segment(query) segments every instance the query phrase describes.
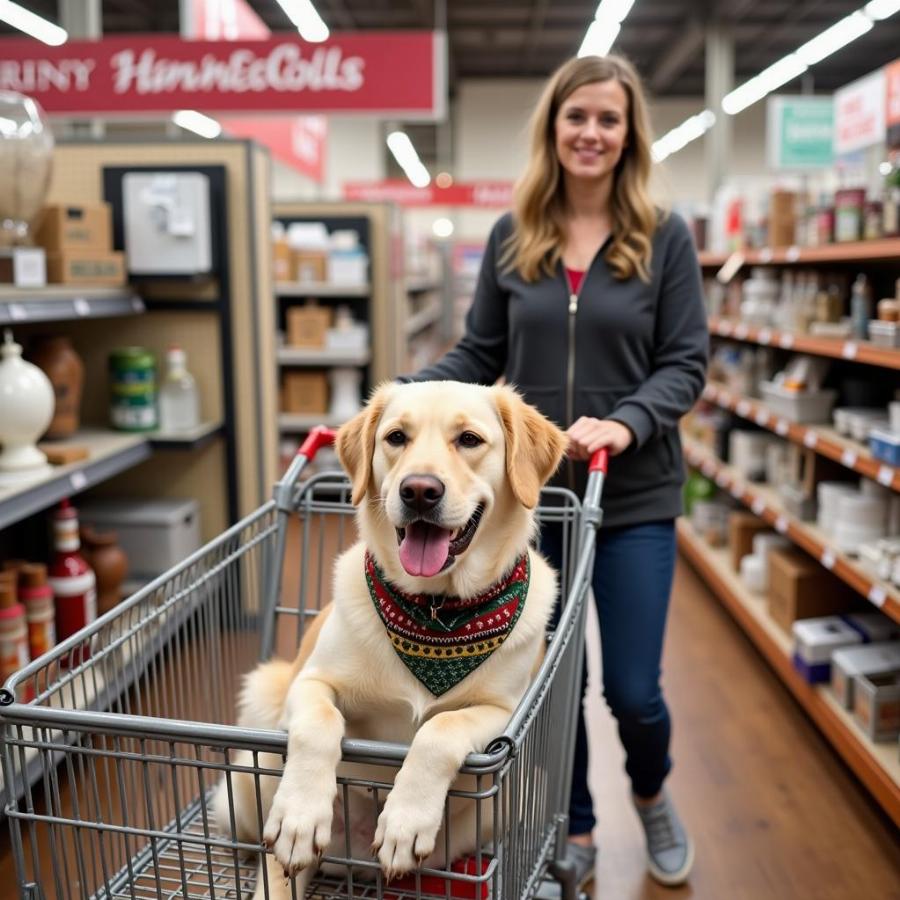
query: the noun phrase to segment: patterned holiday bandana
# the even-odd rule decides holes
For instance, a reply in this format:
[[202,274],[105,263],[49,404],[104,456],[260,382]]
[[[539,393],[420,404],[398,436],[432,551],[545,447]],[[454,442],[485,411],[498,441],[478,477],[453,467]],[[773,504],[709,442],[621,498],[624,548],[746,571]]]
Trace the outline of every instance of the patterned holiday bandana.
[[370,554],[366,553],[365,570],[371,599],[386,628],[396,653],[411,672],[435,696],[441,696],[461,681],[495,652],[510,634],[523,608],[530,580],[530,567],[527,553],[518,559],[511,572],[484,593],[473,598],[465,598],[403,593],[388,582]]

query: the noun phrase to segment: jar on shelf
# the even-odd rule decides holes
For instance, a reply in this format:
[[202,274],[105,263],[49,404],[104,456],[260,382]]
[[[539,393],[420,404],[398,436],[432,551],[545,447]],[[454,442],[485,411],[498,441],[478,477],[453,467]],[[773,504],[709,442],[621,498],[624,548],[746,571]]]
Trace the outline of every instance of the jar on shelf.
[[882,237],[883,216],[882,205],[882,201],[873,199],[869,199],[864,203],[862,237],[865,240],[876,240]]
[[890,167],[885,177],[882,210],[882,230],[885,237],[895,237],[900,236],[900,149],[892,152],[889,159]]
[[111,425],[119,430],[136,432],[152,430],[158,427],[157,407],[156,366],[154,354],[144,347],[127,347],[111,352],[109,359],[110,414]]
[[55,398],[54,415],[44,436],[48,439],[62,439],[70,436],[78,429],[80,422],[80,408],[84,377],[84,364],[67,336],[48,336],[37,339],[29,355],[30,361],[37,366],[47,375],[53,388]]
[[858,241],[861,237],[863,224],[863,209],[865,202],[865,190],[861,188],[847,188],[838,190],[835,195],[835,242],[842,242]]

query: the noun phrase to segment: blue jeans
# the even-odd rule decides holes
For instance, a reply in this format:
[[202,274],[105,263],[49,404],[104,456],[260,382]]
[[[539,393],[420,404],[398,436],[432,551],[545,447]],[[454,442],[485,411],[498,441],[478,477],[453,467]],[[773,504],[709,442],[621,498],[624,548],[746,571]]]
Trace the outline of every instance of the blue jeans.
[[[620,738],[626,753],[626,770],[636,796],[650,798],[658,793],[671,768],[669,753],[671,724],[659,683],[662,648],[675,562],[675,521],[668,520],[601,530],[598,535],[592,585],[599,620],[604,698],[617,723]],[[570,808],[569,834],[588,834],[596,824],[588,781],[588,746],[583,699],[587,683],[586,664],[582,674],[582,695],[577,728]],[[541,550],[551,563],[559,569],[562,555],[560,526],[548,524],[541,531]]]

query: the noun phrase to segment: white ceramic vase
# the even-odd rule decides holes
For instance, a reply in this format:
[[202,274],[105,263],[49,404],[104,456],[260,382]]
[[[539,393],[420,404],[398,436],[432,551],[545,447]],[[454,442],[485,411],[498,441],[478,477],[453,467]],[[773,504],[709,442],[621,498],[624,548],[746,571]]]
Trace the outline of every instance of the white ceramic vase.
[[50,470],[45,454],[34,445],[47,429],[54,413],[55,397],[51,383],[42,370],[22,358],[22,346],[14,342],[11,331],[4,331],[4,341],[0,347],[0,442],[3,448],[0,454],[0,485],[9,485],[32,479]]

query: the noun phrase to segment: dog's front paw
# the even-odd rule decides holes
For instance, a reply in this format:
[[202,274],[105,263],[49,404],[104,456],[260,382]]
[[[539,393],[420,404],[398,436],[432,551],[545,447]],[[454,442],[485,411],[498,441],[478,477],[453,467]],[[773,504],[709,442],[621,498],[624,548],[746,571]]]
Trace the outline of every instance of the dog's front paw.
[[437,834],[441,824],[442,809],[438,808],[436,812],[431,811],[426,803],[406,802],[395,788],[388,796],[378,820],[373,847],[377,852],[379,862],[388,880],[410,872],[417,868],[433,853]]
[[270,813],[265,825],[263,835],[265,844],[273,850],[276,859],[283,868],[287,876],[292,877],[309,866],[316,865],[331,841],[335,790],[329,798],[328,791],[314,790],[307,792],[289,788],[283,783],[275,795]]

